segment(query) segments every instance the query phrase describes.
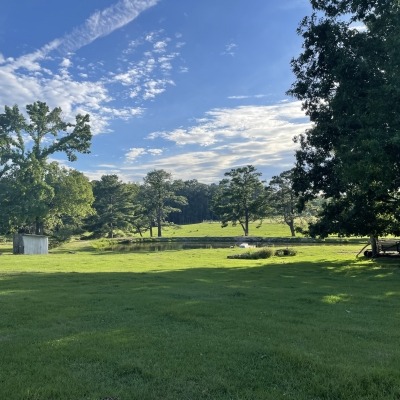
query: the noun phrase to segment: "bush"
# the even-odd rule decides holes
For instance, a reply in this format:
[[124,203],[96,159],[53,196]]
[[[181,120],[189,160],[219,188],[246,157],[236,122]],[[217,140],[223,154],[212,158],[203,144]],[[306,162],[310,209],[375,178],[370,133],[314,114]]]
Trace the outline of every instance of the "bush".
[[280,256],[278,257],[287,256],[293,256],[297,254],[297,250],[296,250],[292,248],[287,248],[283,249],[277,249],[275,252],[275,256]]
[[269,248],[261,248],[260,250],[256,251],[250,251],[245,253],[229,256],[228,257],[228,258],[233,259],[253,259],[251,260],[260,259],[265,259],[271,257],[273,254],[273,250]]

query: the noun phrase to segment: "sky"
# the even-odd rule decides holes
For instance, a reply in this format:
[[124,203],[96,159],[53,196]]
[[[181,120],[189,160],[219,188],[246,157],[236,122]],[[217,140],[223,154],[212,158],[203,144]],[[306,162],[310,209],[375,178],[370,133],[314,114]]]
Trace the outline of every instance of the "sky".
[[291,59],[300,55],[302,42],[296,31],[301,19],[312,12],[308,0],[75,0],[64,1],[44,0],[2,0],[0,19],[0,112],[4,112],[4,106],[17,104],[21,110],[36,101],[45,101],[50,108],[62,107],[64,120],[73,121],[78,113],[90,115],[93,136],[90,154],[78,154],[78,160],[70,163],[63,154],[53,155],[51,159],[82,172],[91,179],[100,179],[102,175],[116,174],[125,182],[141,182],[147,173],[156,169],[163,169],[172,174],[173,179],[196,180],[203,183],[218,183],[230,169],[252,164],[267,180],[294,166],[295,137],[310,127],[299,102],[285,94],[295,79],[290,66]]

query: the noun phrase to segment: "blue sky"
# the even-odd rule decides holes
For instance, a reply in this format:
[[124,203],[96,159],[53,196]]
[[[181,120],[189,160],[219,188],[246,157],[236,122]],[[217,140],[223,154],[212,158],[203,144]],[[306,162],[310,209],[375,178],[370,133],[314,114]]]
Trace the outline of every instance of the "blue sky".
[[0,106],[18,104],[21,110],[34,101],[44,101],[51,107],[61,106],[65,119],[70,120],[78,113],[90,113],[93,136],[91,154],[78,156],[78,161],[69,164],[62,155],[53,157],[63,164],[83,172],[91,179],[97,179],[106,174],[116,174],[124,181],[141,182],[146,173],[154,169],[166,169],[176,179],[195,179],[205,183],[218,182],[227,170],[252,163],[268,179],[293,166],[295,145],[291,139],[309,126],[299,103],[285,94],[294,80],[289,61],[301,52],[301,38],[297,36],[296,29],[301,19],[310,13],[309,0],[71,0],[67,2],[48,0],[3,0],[0,18]]

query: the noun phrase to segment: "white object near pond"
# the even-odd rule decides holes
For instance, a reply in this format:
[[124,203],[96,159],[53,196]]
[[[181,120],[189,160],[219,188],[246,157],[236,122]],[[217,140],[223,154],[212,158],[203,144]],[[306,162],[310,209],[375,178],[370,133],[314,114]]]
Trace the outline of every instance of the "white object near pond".
[[13,254],[48,254],[48,237],[42,235],[20,234],[15,234],[13,238]]
[[238,246],[241,248],[251,248],[256,246],[249,245],[248,243],[242,243]]

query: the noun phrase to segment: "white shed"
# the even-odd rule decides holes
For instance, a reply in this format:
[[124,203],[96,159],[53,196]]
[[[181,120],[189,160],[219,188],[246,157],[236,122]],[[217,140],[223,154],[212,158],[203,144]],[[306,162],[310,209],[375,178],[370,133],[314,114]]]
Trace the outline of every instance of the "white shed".
[[13,254],[48,254],[48,237],[42,235],[20,234],[15,234],[13,240]]

